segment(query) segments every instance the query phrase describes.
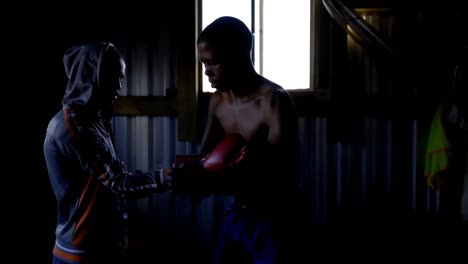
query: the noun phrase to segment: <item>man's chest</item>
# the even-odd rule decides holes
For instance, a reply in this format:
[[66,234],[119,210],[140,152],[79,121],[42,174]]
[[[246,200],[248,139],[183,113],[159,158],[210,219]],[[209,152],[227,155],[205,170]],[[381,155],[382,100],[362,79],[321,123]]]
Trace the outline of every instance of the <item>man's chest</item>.
[[266,125],[266,116],[264,112],[259,105],[253,103],[239,104],[235,104],[223,103],[216,110],[215,114],[226,134],[239,133],[244,136],[245,139],[248,140],[258,133],[260,129]]

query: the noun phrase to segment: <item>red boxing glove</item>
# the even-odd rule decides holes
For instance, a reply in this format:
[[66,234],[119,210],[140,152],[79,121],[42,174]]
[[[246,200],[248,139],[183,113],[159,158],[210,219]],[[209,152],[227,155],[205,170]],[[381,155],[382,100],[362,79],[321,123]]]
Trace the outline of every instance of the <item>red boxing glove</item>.
[[242,160],[246,154],[248,149],[246,143],[246,142],[240,134],[235,133],[227,136],[217,144],[211,152],[201,159],[203,168],[207,171],[212,172],[218,172],[223,170]]

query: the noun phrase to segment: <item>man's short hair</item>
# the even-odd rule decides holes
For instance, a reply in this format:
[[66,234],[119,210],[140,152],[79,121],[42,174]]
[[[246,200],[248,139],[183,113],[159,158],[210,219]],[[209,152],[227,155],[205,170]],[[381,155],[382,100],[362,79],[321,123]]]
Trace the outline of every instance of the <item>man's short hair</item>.
[[204,29],[200,34],[196,43],[207,42],[220,58],[232,59],[250,57],[252,48],[252,34],[248,27],[240,20],[236,18],[228,16],[224,16],[215,20]]

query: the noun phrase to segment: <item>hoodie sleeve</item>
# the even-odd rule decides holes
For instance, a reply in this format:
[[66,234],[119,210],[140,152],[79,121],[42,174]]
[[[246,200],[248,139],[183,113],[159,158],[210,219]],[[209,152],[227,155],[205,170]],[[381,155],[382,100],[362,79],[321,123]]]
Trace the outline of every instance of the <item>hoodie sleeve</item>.
[[163,170],[157,170],[153,172],[144,172],[139,170],[135,171],[128,171],[122,161],[116,157],[112,142],[108,142],[97,134],[88,131],[83,134],[83,139],[80,144],[79,148],[80,154],[84,159],[82,161],[82,166],[89,175],[95,178],[105,186],[109,188],[114,192],[122,194],[135,195],[142,195],[154,192],[166,191],[168,188],[164,181]]
[[85,125],[77,126],[74,118],[66,117],[71,144],[68,144],[68,152],[75,156],[76,160],[79,160],[80,166],[83,170],[84,174],[92,180],[97,181],[114,192],[122,194],[128,194],[143,195],[148,193],[164,191],[168,189],[164,180],[163,170],[157,170],[153,172],[133,171],[128,171],[123,163],[116,155],[114,147],[109,134],[98,126],[92,125]]

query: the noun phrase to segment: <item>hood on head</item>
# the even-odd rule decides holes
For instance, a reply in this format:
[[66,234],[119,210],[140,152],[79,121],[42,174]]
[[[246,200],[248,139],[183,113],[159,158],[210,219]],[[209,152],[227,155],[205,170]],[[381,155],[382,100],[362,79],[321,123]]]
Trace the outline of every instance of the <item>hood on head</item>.
[[71,108],[75,110],[82,111],[89,113],[97,113],[101,106],[101,102],[99,101],[98,94],[100,87],[100,80],[99,74],[105,53],[110,49],[116,49],[112,43],[104,43],[91,43],[77,46],[73,46],[66,51],[63,57],[63,61],[68,79],[68,83],[66,89],[62,102],[63,106]]

